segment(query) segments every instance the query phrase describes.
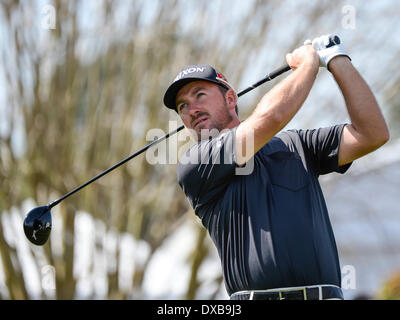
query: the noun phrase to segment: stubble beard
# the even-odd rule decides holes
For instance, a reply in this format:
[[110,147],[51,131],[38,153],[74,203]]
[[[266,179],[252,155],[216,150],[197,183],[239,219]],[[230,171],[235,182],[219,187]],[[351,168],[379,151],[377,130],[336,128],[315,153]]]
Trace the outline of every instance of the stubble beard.
[[222,111],[217,116],[213,118],[209,118],[210,124],[208,128],[199,128],[199,131],[195,130],[195,139],[196,137],[198,142],[205,139],[214,138],[220,134],[223,130],[228,128],[229,123],[233,122],[233,116],[229,112],[226,101],[224,96],[223,108],[219,109]]

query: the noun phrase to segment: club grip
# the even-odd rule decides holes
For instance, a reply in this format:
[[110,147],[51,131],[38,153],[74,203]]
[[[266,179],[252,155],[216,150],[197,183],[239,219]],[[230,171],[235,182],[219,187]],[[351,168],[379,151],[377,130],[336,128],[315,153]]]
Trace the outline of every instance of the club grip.
[[291,70],[290,66],[287,64],[286,64],[275,70],[266,76],[270,79],[268,80],[271,80],[280,75],[283,73],[287,72],[287,71]]
[[327,46],[328,47],[326,48],[331,47],[335,45],[337,45],[341,43],[340,38],[336,35],[332,36],[329,37],[329,42]]

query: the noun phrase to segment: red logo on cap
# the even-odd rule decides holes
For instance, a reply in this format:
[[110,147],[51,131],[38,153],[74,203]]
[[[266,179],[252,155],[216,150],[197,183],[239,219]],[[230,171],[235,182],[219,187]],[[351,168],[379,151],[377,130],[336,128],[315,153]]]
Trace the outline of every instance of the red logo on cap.
[[231,88],[231,87],[227,80],[221,73],[217,72],[216,71],[217,76],[217,80],[218,80],[230,88]]
[[226,82],[229,82],[227,80],[221,73],[217,72],[216,71],[217,75],[217,78]]

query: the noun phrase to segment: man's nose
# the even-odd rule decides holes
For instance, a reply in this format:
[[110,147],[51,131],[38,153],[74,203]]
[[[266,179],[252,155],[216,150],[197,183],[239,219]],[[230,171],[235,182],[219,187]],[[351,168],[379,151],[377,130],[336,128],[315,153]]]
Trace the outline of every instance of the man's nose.
[[188,108],[189,114],[191,117],[195,116],[200,112],[202,111],[201,107],[196,103],[192,103],[188,105]]

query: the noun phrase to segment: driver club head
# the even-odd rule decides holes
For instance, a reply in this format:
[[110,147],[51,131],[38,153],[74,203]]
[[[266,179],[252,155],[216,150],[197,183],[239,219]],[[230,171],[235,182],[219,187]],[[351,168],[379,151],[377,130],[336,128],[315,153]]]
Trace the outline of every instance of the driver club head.
[[51,231],[52,223],[51,214],[49,206],[41,206],[33,209],[29,211],[23,222],[24,230],[25,234],[29,241],[36,245],[44,245],[48,239]]

